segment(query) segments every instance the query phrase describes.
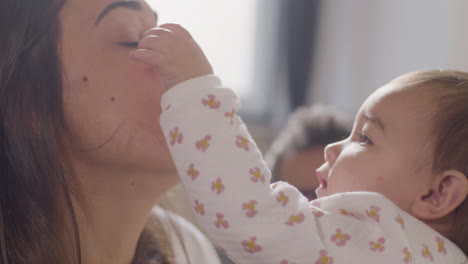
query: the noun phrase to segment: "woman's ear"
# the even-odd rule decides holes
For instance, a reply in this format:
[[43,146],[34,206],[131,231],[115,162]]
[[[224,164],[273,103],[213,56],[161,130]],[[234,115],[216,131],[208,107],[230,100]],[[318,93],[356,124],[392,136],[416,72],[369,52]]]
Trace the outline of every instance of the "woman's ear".
[[425,220],[433,220],[442,218],[448,215],[452,212],[466,199],[468,192],[468,183],[467,176],[462,172],[455,170],[448,170],[439,174],[434,180],[431,188],[422,193],[418,196],[411,209],[411,214],[420,219]]

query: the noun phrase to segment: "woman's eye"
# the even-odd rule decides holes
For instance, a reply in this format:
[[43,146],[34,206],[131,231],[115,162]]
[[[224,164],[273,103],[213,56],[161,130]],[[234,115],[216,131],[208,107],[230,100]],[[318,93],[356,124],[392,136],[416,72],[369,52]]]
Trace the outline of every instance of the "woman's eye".
[[362,144],[373,144],[372,140],[369,139],[366,135],[362,133],[363,134],[359,134],[360,140],[359,142]]
[[118,44],[122,46],[136,48],[138,46],[138,42],[119,42]]

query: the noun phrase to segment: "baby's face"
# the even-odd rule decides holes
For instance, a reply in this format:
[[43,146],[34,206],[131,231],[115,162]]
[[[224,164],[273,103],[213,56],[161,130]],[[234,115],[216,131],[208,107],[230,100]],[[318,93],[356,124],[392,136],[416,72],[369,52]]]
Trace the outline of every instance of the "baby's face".
[[431,128],[431,116],[435,108],[434,98],[429,93],[413,88],[401,88],[391,83],[375,91],[363,104],[356,117],[352,133],[347,139],[328,145],[325,151],[325,162],[317,171],[317,176],[321,184],[316,191],[318,198],[336,193],[352,191],[371,191],[381,193],[394,202],[401,208],[408,211],[415,198],[422,194],[424,187],[428,186],[432,177],[433,140],[430,134]]

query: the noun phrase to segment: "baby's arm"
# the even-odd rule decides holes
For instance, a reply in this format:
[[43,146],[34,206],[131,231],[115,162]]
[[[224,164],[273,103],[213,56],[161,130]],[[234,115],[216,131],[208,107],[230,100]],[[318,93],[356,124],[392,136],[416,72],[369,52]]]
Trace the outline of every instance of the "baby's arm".
[[317,248],[316,255],[320,254],[321,243],[317,241],[316,230],[308,203],[294,188],[280,184],[274,190],[269,186],[270,174],[255,144],[244,125],[236,113],[239,106],[236,95],[230,89],[220,88],[220,80],[212,74],[211,67],[200,49],[186,30],[177,25],[164,25],[159,28],[152,29],[144,34],[137,50],[131,53],[131,57],[153,66],[159,71],[163,82],[170,90],[163,96],[162,105],[164,112],[161,116],[160,121],[172,155],[200,223],[217,244],[229,250],[228,254],[232,256],[241,263],[274,263],[273,259],[278,260],[278,252],[285,257],[276,262],[294,259],[296,263],[303,263],[311,258],[310,245]]
[[391,203],[379,195],[370,193],[340,194],[310,203],[293,187],[285,183],[281,183],[270,185],[270,174],[258,149],[240,118],[236,114],[238,107],[237,98],[231,89],[222,88],[219,79],[214,76],[202,76],[177,85],[163,96],[162,106],[165,110],[160,120],[170,150],[198,222],[217,245],[225,249],[228,255],[238,263],[266,264],[341,263],[400,263],[405,257],[406,252],[413,252],[408,243],[406,232],[397,220],[400,214]]
[[[236,115],[239,105],[236,95],[229,89],[222,88],[218,78],[210,74],[211,67],[192,40],[176,26],[171,36],[172,40],[153,47],[149,44],[141,50],[136,58],[159,69],[167,88],[174,87],[163,96],[162,103],[163,113],[160,119],[163,132],[198,221],[214,242],[226,250],[228,255],[239,263],[297,264],[304,263],[399,263],[406,259],[413,260],[411,253],[420,252],[421,243],[414,250],[409,243],[406,234],[400,212],[389,201],[373,194],[347,194],[326,198],[311,204],[293,187],[284,183],[269,185],[270,174],[258,149],[240,118]],[[163,58],[172,54],[183,54],[190,57],[178,56]],[[182,52],[176,52],[178,46],[182,47]],[[434,238],[432,242],[429,247],[434,248]],[[196,55],[190,56],[191,51]]]
[[274,189],[270,186],[270,174],[255,144],[241,120],[236,114],[238,102],[232,90],[219,87],[220,83],[216,76],[203,76],[177,85],[163,96],[162,105],[165,110],[160,120],[166,138],[180,176],[187,192],[198,221],[216,243],[227,250],[229,255],[241,263],[279,263],[283,260],[293,260],[297,263],[304,263],[314,255],[309,251],[314,250],[318,256],[323,246],[317,233],[316,224],[307,200],[291,187],[280,184]]

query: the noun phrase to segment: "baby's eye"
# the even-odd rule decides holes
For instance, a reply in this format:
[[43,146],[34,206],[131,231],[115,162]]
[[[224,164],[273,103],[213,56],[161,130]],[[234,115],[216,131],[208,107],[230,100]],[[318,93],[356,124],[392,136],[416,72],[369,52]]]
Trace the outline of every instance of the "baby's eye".
[[363,133],[361,133],[360,135],[359,133],[360,141],[358,141],[362,144],[373,144],[372,140],[369,138]]
[[128,47],[136,48],[138,46],[138,42],[119,42],[118,44],[123,46]]

